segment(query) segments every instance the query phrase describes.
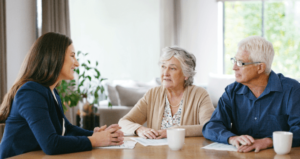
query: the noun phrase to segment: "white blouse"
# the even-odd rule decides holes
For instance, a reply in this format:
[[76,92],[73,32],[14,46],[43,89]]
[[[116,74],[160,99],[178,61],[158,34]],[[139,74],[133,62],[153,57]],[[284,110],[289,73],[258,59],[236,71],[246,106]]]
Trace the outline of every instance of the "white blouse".
[[180,123],[182,111],[183,103],[183,99],[181,100],[180,105],[177,112],[173,115],[173,118],[172,115],[169,101],[168,100],[167,95],[166,97],[166,102],[165,106],[164,115],[162,120],[161,127],[162,130],[165,129],[169,128],[173,126],[180,126]]
[[[65,121],[63,117],[62,119],[63,123],[62,130],[62,136],[64,136],[65,132]],[[53,90],[51,91],[53,95],[55,100],[56,100],[57,104],[59,105],[54,92]]]

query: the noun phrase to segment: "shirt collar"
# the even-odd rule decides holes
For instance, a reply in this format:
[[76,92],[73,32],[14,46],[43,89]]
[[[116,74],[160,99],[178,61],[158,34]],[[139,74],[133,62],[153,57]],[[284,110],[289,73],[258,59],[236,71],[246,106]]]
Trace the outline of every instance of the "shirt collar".
[[[282,87],[281,82],[277,74],[275,74],[272,70],[269,76],[268,83],[264,91],[261,95],[260,97],[264,96],[264,95],[268,94],[273,91],[277,91],[281,92],[282,91]],[[251,93],[250,92],[250,91],[248,87],[244,85],[240,84],[243,86],[239,88],[241,89],[238,89],[236,93],[239,94],[243,94],[247,96],[249,96],[247,97],[254,100],[257,98]]]
[[277,91],[282,92],[283,90],[280,79],[279,78],[277,74],[276,74],[272,71],[271,71],[268,82],[267,86],[265,90],[267,90],[269,92],[273,91]]

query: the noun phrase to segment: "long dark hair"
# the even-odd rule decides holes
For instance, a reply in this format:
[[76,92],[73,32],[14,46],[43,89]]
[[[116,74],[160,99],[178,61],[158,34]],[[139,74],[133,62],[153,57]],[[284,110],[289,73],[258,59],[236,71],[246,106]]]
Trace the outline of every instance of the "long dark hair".
[[64,35],[56,33],[50,32],[45,34],[38,38],[31,48],[30,51],[24,60],[22,67],[20,71],[19,76],[14,84],[7,94],[5,95],[2,103],[0,107],[0,121],[5,121],[10,113],[12,103],[15,96],[19,88],[24,84],[29,81],[33,81],[41,84],[48,87],[54,84],[57,80],[63,65],[66,51],[68,46],[72,44],[72,40],[68,37]]

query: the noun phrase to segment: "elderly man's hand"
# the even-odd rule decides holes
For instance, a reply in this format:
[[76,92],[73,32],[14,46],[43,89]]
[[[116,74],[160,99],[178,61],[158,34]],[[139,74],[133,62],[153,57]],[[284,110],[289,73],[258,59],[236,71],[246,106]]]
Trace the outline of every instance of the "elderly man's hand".
[[262,139],[256,139],[252,145],[243,145],[238,148],[238,152],[248,152],[254,150],[255,152],[259,152],[261,150],[266,149],[270,147],[272,147],[273,143],[272,139],[270,138],[264,138]]
[[243,145],[248,145],[248,146],[253,144],[255,140],[254,139],[252,136],[246,135],[243,135],[239,136],[233,136],[229,138],[229,144],[233,145],[234,146],[239,149],[240,146]]
[[152,139],[156,139],[159,135],[158,131],[154,130],[155,129],[147,128],[142,126],[136,130],[136,134],[139,136],[148,139],[146,138]]

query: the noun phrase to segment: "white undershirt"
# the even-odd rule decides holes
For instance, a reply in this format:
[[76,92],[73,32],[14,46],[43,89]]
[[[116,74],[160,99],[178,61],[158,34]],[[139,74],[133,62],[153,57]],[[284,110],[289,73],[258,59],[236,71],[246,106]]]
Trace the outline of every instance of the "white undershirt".
[[[63,123],[62,130],[62,136],[64,136],[65,130],[65,121],[63,117],[62,119]],[[51,91],[53,95],[55,100],[56,100],[56,101],[58,105],[58,102],[55,95],[54,91],[53,90]]]

